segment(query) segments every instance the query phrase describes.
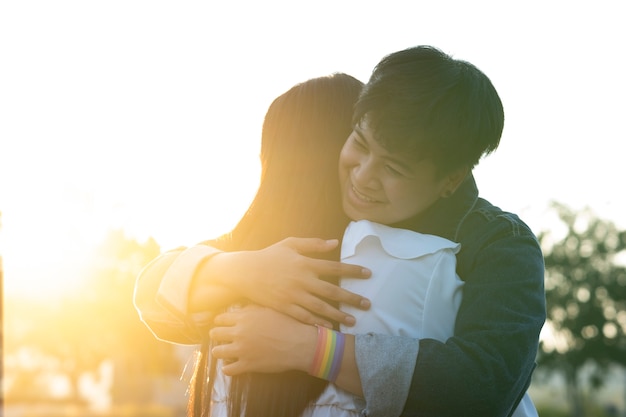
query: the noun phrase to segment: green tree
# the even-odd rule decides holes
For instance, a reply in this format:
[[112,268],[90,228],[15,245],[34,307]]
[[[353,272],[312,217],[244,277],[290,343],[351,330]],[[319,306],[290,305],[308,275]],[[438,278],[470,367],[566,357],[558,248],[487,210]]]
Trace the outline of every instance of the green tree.
[[[626,232],[618,230],[613,223],[598,218],[589,210],[575,212],[563,205],[554,202],[553,206],[563,227],[563,236],[556,236],[555,229],[538,235],[544,252],[546,265],[546,291],[548,314],[547,324],[554,338],[542,341],[538,361],[540,370],[560,372],[565,378],[569,403],[574,416],[583,416],[582,384],[594,389],[599,388],[605,381],[606,370],[610,364],[626,365],[626,270],[622,260],[626,252]],[[587,379],[583,380],[582,369],[591,369],[590,373],[584,372]]]

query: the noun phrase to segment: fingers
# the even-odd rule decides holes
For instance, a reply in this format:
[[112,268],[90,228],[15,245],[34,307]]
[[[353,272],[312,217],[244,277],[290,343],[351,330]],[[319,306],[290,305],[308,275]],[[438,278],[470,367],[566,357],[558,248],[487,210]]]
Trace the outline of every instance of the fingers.
[[302,302],[302,303],[313,317],[314,322],[310,322],[307,324],[317,324],[326,327],[332,328],[332,324],[323,318],[326,318],[341,323],[348,326],[353,326],[356,322],[354,317],[334,307],[328,303],[313,295],[308,294],[306,298]]
[[213,321],[216,326],[231,326],[235,325],[237,321],[236,320],[237,313],[235,312],[227,312],[219,314],[215,317]]
[[294,249],[300,253],[320,253],[327,252],[334,249],[338,244],[338,239],[333,239],[327,240],[316,238],[299,238],[292,237],[286,238],[283,242]]
[[245,364],[245,362],[241,361],[235,361],[222,367],[222,371],[225,375],[229,376],[233,376],[243,374],[251,371]]
[[213,356],[218,359],[222,359],[223,361],[222,371],[225,375],[232,376],[255,371],[255,369],[247,365],[248,362],[241,360],[237,357],[236,350],[231,344],[215,346],[211,352]]
[[[316,259],[312,259],[312,264],[317,270],[318,273],[325,275],[338,276],[342,276],[354,278],[368,278],[372,275],[369,269],[356,265],[332,261],[327,261]],[[315,238],[299,238],[291,237],[283,240],[282,243],[296,250],[300,253],[327,252],[335,248],[339,244],[337,239],[326,240]]]
[[225,361],[237,359],[237,356],[234,348],[232,344],[224,344],[213,347],[211,351],[212,355],[216,358],[225,360]]
[[349,326],[353,326],[356,322],[354,317],[336,308],[327,302],[319,298],[319,296],[356,306],[363,309],[369,308],[370,302],[365,298],[324,281],[317,280],[309,286],[309,292],[303,292],[298,295],[295,303],[281,304],[273,306],[274,309],[295,319],[303,323],[313,325],[318,325],[329,328],[333,327],[331,320]]
[[[316,316],[314,310],[309,310],[302,306],[294,304],[289,305],[284,307],[277,310],[303,323],[313,325],[319,325],[325,327],[332,328],[333,326],[331,322],[322,317],[327,317],[333,320],[341,321],[337,319],[328,315],[320,314],[320,316]],[[314,300],[322,302],[322,301],[314,297],[310,297]],[[342,316],[346,316],[343,313]]]
[[238,354],[236,349],[233,344],[222,344],[224,345],[215,346],[211,351],[211,353],[215,358],[223,360],[222,372],[226,375],[232,376],[250,371],[245,366],[245,361],[238,361]]
[[232,327],[215,327],[209,331],[209,336],[214,342],[219,343],[228,343],[232,342],[233,338]]
[[344,277],[364,279],[371,277],[371,271],[367,268],[361,266],[333,261],[322,260],[316,259],[312,259],[313,264],[317,272],[321,275]]
[[228,343],[232,342],[242,326],[236,327],[241,319],[246,316],[243,310],[248,308],[247,306],[246,308],[234,311],[226,312],[218,315],[214,318],[213,322],[215,326],[209,332],[209,337],[219,343]]
[[336,301],[340,303],[347,304],[360,309],[366,310],[370,308],[371,304],[370,300],[358,294],[349,291],[338,286],[321,280],[314,284],[316,288],[312,288],[311,291],[320,296],[330,300]]

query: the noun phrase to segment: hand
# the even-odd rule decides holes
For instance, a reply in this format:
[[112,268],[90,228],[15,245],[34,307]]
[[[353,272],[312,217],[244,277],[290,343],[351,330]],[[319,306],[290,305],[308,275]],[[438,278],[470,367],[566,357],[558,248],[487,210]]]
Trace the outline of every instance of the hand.
[[235,375],[248,372],[258,372],[273,373],[294,370],[309,371],[315,352],[317,340],[317,329],[313,326],[307,325],[272,309],[255,305],[249,305],[240,309],[218,315],[214,320],[215,326],[210,332],[210,337],[217,343],[223,343],[213,348],[212,353],[215,357],[223,359],[228,363],[222,369],[225,375]]
[[323,276],[341,276],[355,278],[368,278],[371,273],[366,268],[334,261],[322,260],[309,257],[303,254],[322,253],[333,250],[338,244],[337,240],[327,240],[312,238],[288,238],[259,251],[239,252],[244,258],[238,258],[240,270],[235,280],[222,283],[238,291],[242,295],[257,304],[273,308],[304,323],[333,327],[329,319],[351,326],[355,323],[355,318],[330,305],[325,299],[347,304],[363,309],[369,308],[370,302],[365,298],[319,278]]

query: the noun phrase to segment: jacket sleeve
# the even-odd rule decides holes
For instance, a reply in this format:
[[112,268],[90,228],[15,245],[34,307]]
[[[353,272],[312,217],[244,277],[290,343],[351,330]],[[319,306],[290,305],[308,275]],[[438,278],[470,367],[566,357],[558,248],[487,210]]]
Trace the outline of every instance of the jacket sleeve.
[[[523,224],[500,219],[485,236],[472,236],[459,254],[459,274],[464,281],[463,297],[456,320],[454,336],[443,342],[431,339],[413,340],[419,345],[410,383],[398,390],[407,394],[401,416],[456,416],[461,415],[508,416],[528,388],[537,353],[539,334],[545,320],[544,266],[542,253],[535,237]],[[376,378],[360,369],[373,368],[384,354],[387,367],[405,375],[401,367],[410,365],[410,355],[385,354],[409,345],[398,337],[378,335],[374,338],[357,337],[355,349],[369,416],[385,416],[385,407],[393,407],[383,395],[385,384],[397,384],[405,380],[381,371]],[[469,230],[482,229],[476,225]],[[397,395],[394,401],[402,401]]]
[[158,339],[169,342],[181,344],[196,344],[201,342],[204,332],[209,326],[212,316],[211,312],[193,313],[188,312],[188,292],[195,273],[199,264],[220,251],[207,245],[198,245],[186,249],[182,248],[166,252],[160,255],[143,268],[136,279],[134,293],[134,304],[142,321]]
[[369,417],[390,417],[399,416],[407,399],[409,389],[419,349],[419,341],[405,337],[369,333],[355,336],[355,354],[366,406],[365,414]]
[[428,339],[422,340],[408,397],[403,415],[438,416],[473,415],[506,416],[510,415],[530,384],[531,375],[534,370],[540,332],[546,317],[543,256],[537,240],[530,230],[517,219],[504,214],[490,220],[489,233],[480,236],[480,214],[468,221],[472,244],[459,254],[459,274],[465,282],[463,297],[457,317],[454,336],[444,343]]

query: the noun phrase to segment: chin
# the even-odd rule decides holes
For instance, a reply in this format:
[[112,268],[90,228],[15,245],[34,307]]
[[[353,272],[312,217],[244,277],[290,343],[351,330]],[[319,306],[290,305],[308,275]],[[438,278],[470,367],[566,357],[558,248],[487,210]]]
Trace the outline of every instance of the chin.
[[354,221],[361,220],[365,218],[363,214],[362,214],[356,210],[350,205],[344,202],[343,205],[343,210],[347,217]]

